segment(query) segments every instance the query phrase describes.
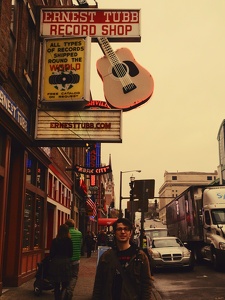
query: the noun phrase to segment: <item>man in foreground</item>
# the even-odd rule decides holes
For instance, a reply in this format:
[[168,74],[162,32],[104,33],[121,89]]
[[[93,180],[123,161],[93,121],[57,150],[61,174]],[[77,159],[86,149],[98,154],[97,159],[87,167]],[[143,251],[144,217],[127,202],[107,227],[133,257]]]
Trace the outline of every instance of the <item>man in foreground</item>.
[[132,224],[127,218],[119,218],[113,225],[113,229],[114,231],[116,244],[115,248],[108,250],[101,255],[97,268],[93,292],[92,300],[151,300],[151,281],[149,261],[145,253],[135,245],[130,243],[130,239],[132,236],[133,231]]

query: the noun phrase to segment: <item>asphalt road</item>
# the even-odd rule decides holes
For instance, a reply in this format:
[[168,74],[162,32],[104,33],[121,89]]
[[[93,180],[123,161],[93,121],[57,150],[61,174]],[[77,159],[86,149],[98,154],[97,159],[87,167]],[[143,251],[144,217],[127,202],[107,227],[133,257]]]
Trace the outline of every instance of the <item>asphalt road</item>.
[[161,296],[163,300],[179,300],[183,299],[188,300],[225,300],[225,270],[221,272],[216,272],[206,263],[195,266],[194,271],[176,270],[166,270],[158,271],[154,274],[155,280],[155,286]]

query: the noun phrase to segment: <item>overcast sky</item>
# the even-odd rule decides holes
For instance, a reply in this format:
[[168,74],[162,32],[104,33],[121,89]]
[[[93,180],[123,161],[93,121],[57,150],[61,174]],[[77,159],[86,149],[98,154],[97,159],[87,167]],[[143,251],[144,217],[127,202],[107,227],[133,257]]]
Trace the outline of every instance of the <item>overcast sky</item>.
[[[225,0],[102,0],[98,0],[99,9],[109,8],[116,9],[141,9],[141,42],[131,43],[127,42],[111,43],[114,50],[125,47],[131,50],[137,62],[152,74],[154,81],[154,93],[148,102],[136,109],[123,113],[122,120],[122,144],[102,144],[102,162],[107,164],[111,153],[116,196],[116,205],[118,209],[120,171],[140,169],[141,173],[132,172],[136,179],[155,179],[155,195],[158,196],[158,191],[164,180],[164,172],[189,171],[212,172],[217,169],[219,161],[217,136],[219,128],[225,116]],[[103,54],[98,44],[92,44],[91,89],[93,100],[104,100],[103,87],[102,82],[96,70],[96,62]],[[123,196],[129,196],[129,179],[132,173],[125,173],[123,177]]]

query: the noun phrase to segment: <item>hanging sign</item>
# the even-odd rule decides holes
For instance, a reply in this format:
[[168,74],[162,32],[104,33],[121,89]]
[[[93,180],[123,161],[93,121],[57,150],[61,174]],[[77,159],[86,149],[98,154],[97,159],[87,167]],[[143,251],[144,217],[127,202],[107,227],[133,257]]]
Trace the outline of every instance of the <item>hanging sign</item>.
[[90,39],[84,38],[77,38],[65,39],[60,38],[56,39],[46,39],[44,42],[44,54],[42,84],[43,89],[42,92],[42,101],[49,101],[53,102],[60,101],[60,102],[71,101],[75,102],[80,101],[89,100],[90,96],[89,86],[90,78],[89,58],[90,54],[89,47]]
[[97,37],[102,36],[115,40],[134,41],[140,41],[140,10],[113,10],[89,9],[65,8],[45,8],[41,9],[40,35],[46,37],[61,36],[65,37],[74,36],[78,37],[83,36]]

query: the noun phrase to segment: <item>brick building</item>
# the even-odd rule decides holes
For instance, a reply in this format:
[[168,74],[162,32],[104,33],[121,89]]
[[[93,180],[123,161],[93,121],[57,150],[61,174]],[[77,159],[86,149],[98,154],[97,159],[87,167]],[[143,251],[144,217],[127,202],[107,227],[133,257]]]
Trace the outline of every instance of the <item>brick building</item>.
[[[82,180],[87,187],[91,183],[88,176],[76,174],[72,169],[75,164],[84,165],[87,153],[86,144],[72,147],[37,147],[34,138],[36,109],[39,103],[40,58],[40,51],[38,10],[40,6],[69,6],[73,5],[72,0],[6,0],[0,2],[0,296],[4,286],[18,286],[33,277],[36,271],[37,262],[41,260],[48,251],[52,239],[55,235],[59,226],[69,217],[73,217],[78,228],[85,234],[87,228],[97,230],[97,222],[91,222],[86,212],[86,195],[80,184]],[[104,185],[101,185],[101,176],[97,176],[96,185],[100,187],[96,195],[96,203],[100,205],[104,197]]]

